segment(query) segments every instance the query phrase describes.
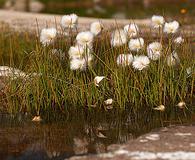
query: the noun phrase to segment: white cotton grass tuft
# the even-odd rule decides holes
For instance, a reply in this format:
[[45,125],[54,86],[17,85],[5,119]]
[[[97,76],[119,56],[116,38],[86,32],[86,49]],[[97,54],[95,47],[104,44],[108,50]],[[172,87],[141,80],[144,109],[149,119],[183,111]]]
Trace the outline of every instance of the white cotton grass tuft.
[[150,61],[148,57],[144,55],[139,55],[141,56],[134,56],[133,64],[132,64],[134,69],[135,69],[140,71],[147,67],[148,67],[148,66],[150,63]]
[[70,62],[70,69],[73,70],[85,70],[87,66],[86,60],[84,58],[82,59],[72,59]]
[[174,51],[169,55],[167,57],[167,65],[170,66],[174,66],[178,64],[179,62],[180,64],[180,60],[178,55],[176,51]]
[[95,22],[94,22],[90,25],[90,29],[91,33],[93,33],[96,37],[96,35],[100,34],[103,28],[103,24],[99,21]]
[[94,79],[94,84],[98,87],[99,87],[99,83],[106,77],[104,76],[96,76]]
[[137,51],[137,52],[144,47],[144,39],[142,38],[139,38],[135,39],[131,39],[129,42],[129,49],[132,51]]
[[125,30],[120,29],[116,29],[118,30],[113,31],[111,35],[111,46],[116,47],[122,46],[123,45],[127,43],[127,39],[126,34],[124,31]]
[[68,54],[69,54],[70,62],[70,69],[73,70],[86,70],[87,66],[90,66],[92,64],[93,56],[91,53],[91,50],[87,47],[77,45],[75,46],[70,47]]
[[49,44],[53,43],[54,39],[56,38],[57,32],[56,28],[45,28],[41,30],[40,38],[40,42],[45,46],[49,45]]
[[123,66],[129,66],[133,61],[133,55],[131,54],[120,54],[117,58],[117,65],[125,67]]
[[75,14],[71,14],[69,15],[64,15],[61,20],[61,25],[64,29],[69,28],[73,29],[77,27],[78,20],[78,16]]
[[184,39],[180,36],[176,38],[175,37],[174,42],[176,44],[180,44],[184,43]]
[[83,57],[86,52],[89,53],[89,49],[85,47],[77,45],[75,46],[71,46],[68,52],[70,60],[71,59],[79,59],[83,58]]
[[135,24],[129,24],[124,26],[124,30],[127,35],[129,38],[134,37],[138,35],[139,29],[137,25]]
[[77,45],[86,46],[90,48],[92,47],[93,43],[94,36],[93,33],[92,33],[89,31],[86,31],[78,33],[76,37]]
[[154,27],[155,28],[159,28],[163,26],[165,22],[164,17],[162,16],[157,15],[153,15],[152,18],[152,24]]
[[150,43],[147,48],[147,52],[148,56],[151,60],[155,60],[154,61],[159,59],[161,55],[162,50],[162,46],[161,43],[157,42],[152,42],[154,43]]
[[174,22],[165,23],[164,28],[164,32],[169,34],[173,34],[177,32],[179,28],[179,23],[176,21],[172,21]]

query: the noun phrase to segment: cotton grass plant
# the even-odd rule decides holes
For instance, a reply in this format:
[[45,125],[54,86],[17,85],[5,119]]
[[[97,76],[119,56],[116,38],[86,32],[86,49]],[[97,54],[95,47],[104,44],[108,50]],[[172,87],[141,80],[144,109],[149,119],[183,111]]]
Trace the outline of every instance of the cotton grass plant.
[[[101,109],[106,109],[108,104],[115,109],[126,109],[131,110],[135,113],[142,107],[152,110],[159,106],[164,106],[163,111],[168,114],[175,112],[176,105],[181,102],[185,103],[186,108],[190,109],[194,105],[195,93],[194,95],[195,76],[194,69],[195,63],[191,45],[186,38],[183,42],[178,36],[186,37],[179,33],[179,24],[175,21],[169,23],[165,22],[164,17],[153,17],[151,21],[155,24],[151,25],[159,33],[155,40],[151,41],[152,37],[145,37],[141,32],[139,26],[134,23],[119,27],[112,31],[106,29],[101,22],[94,22],[89,26],[90,30],[86,30],[79,32],[76,30],[78,19],[77,15],[71,14],[71,15],[63,17],[61,23],[62,31],[58,31],[54,28],[46,28],[41,31],[38,37],[26,33],[23,35],[4,29],[0,37],[1,47],[0,56],[1,64],[5,66],[10,66],[14,68],[21,69],[24,73],[29,74],[36,73],[36,76],[24,77],[19,77],[15,79],[6,78],[6,87],[1,90],[1,101],[5,110],[10,113],[19,112],[31,112],[37,115],[42,113],[59,111],[63,113],[71,109],[86,108],[90,110],[95,107]],[[57,33],[65,32],[72,29],[72,35],[66,36],[61,36]],[[160,108],[153,111],[160,111]],[[8,37],[7,33],[12,33]],[[161,31],[157,30],[160,26]]]

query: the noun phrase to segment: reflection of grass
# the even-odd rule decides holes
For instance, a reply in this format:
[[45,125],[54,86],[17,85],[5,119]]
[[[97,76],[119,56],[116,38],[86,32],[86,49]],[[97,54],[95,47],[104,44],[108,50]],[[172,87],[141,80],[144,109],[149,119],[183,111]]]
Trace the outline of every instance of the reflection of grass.
[[5,2],[5,0],[0,0],[0,7],[4,7],[3,6]]
[[[125,7],[123,6],[125,5],[117,6],[108,6],[104,8],[106,11],[106,13],[101,13],[95,12],[91,14],[89,14],[85,11],[92,8],[82,8],[84,7],[77,8],[76,1],[75,2],[75,8],[56,8],[50,7],[48,6],[44,12],[53,13],[65,14],[74,12],[82,16],[102,17],[107,18],[112,17],[113,14],[117,12],[121,12],[126,14],[128,18],[145,18],[150,16],[154,14],[154,13],[162,15],[166,13],[166,16],[181,16],[180,10],[183,8],[184,8],[187,10],[187,14],[191,16],[194,16],[195,14],[194,9],[194,5],[191,3],[177,3],[177,5],[175,4],[168,4],[154,5],[148,8],[144,8],[142,4],[143,3],[139,3],[131,5],[130,4]],[[45,3],[48,4],[48,2],[54,2],[51,0],[41,0]],[[65,1],[61,0],[57,0],[62,3]],[[69,2],[64,2],[67,3]]]
[[[166,106],[172,106],[167,108],[167,112],[175,112],[175,105],[180,101],[186,101],[190,106],[194,97],[194,87],[195,75],[187,76],[186,69],[194,64],[190,43],[186,43],[176,48],[172,43],[168,44],[164,42],[163,57],[157,62],[152,62],[147,70],[140,71],[136,71],[131,67],[124,68],[116,65],[116,58],[119,54],[128,53],[129,50],[127,45],[117,48],[111,47],[109,37],[107,33],[96,39],[94,43],[94,65],[85,71],[71,71],[69,67],[69,58],[67,53],[70,47],[72,42],[70,37],[59,37],[54,45],[49,47],[42,47],[36,37],[27,33],[19,34],[5,28],[1,29],[0,42],[0,64],[12,66],[19,68],[28,73],[41,73],[41,76],[37,76],[26,80],[16,79],[10,82],[6,89],[6,93],[4,96],[7,108],[9,112],[30,111],[40,114],[40,112],[53,111],[59,110],[63,112],[70,107],[86,107],[90,108],[96,103],[98,108],[103,106],[103,102],[108,98],[113,98],[115,107],[123,109],[127,108],[131,109],[135,113],[143,104],[151,109],[155,106],[162,104]],[[168,67],[166,64],[166,58],[173,50],[175,47],[182,62],[176,67]],[[96,75],[103,75],[108,77],[98,89],[94,84],[93,80]],[[66,59],[62,60],[50,51],[54,48],[62,49],[64,58]],[[138,54],[146,54],[145,48]],[[152,37],[146,37],[147,44]]]

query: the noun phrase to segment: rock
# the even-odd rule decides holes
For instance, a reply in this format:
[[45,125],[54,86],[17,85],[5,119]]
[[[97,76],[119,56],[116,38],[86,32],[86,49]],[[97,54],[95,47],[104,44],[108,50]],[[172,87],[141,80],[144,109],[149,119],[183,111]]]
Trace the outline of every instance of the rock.
[[88,148],[87,147],[89,143],[88,142],[86,138],[81,138],[83,139],[75,137],[73,140],[74,140],[74,151],[76,155],[79,154],[86,154],[88,152]]
[[195,130],[194,126],[170,126],[172,127],[161,128],[160,130],[154,131],[152,132],[139,137],[137,139],[131,140],[122,145],[116,144],[117,145],[112,145],[108,147],[108,153],[103,153],[95,155],[81,156],[73,157],[69,159],[74,160],[89,160],[87,159],[94,160],[106,160],[110,159],[115,160],[121,159],[126,160],[133,160],[137,159],[144,160],[148,159],[157,160],[165,159],[167,160],[171,159],[178,160],[194,160],[195,154],[195,148],[192,146],[195,146],[195,140],[194,138],[195,134]]

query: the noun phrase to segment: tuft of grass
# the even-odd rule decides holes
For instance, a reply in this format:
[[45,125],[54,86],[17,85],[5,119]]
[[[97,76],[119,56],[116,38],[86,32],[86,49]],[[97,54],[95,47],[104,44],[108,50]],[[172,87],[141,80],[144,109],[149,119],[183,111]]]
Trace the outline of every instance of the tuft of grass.
[[[74,38],[66,37],[59,37],[52,46],[46,47],[41,46],[39,40],[34,34],[24,33],[19,33],[12,31],[9,27],[1,26],[0,41],[0,64],[9,66],[20,69],[28,74],[37,73],[37,75],[26,78],[6,79],[6,87],[0,91],[4,94],[0,98],[0,102],[4,106],[0,109],[10,113],[24,112],[28,112],[39,115],[43,113],[51,112],[58,112],[65,113],[71,109],[86,108],[91,111],[95,107],[98,109],[107,109],[103,102],[110,97],[114,100],[113,105],[115,109],[130,110],[135,114],[141,109],[146,108],[151,111],[154,107],[162,104],[166,106],[166,112],[168,116],[176,113],[176,104],[181,101],[185,101],[189,110],[193,111],[193,105],[195,97],[195,75],[188,76],[186,72],[187,68],[195,66],[194,56],[191,45],[186,38],[185,44],[175,47],[172,43],[174,36],[168,40],[158,36],[157,41],[161,40],[163,45],[163,56],[159,61],[151,62],[148,68],[141,71],[137,71],[130,66],[126,67],[117,66],[116,61],[117,55],[130,52],[128,48],[127,44],[121,47],[114,48],[110,46],[110,33],[106,32],[96,38],[93,45],[94,47],[93,57],[94,55],[93,65],[88,67],[86,71],[70,71],[68,51]],[[180,58],[180,63],[175,67],[169,67],[166,63],[166,58],[173,50],[174,46]],[[95,76],[103,74],[107,78],[101,82],[100,87],[96,87],[93,82]],[[51,49],[62,49],[62,51],[54,54]],[[137,53],[147,55],[146,48]],[[151,43],[151,37],[146,37],[146,44]]]

